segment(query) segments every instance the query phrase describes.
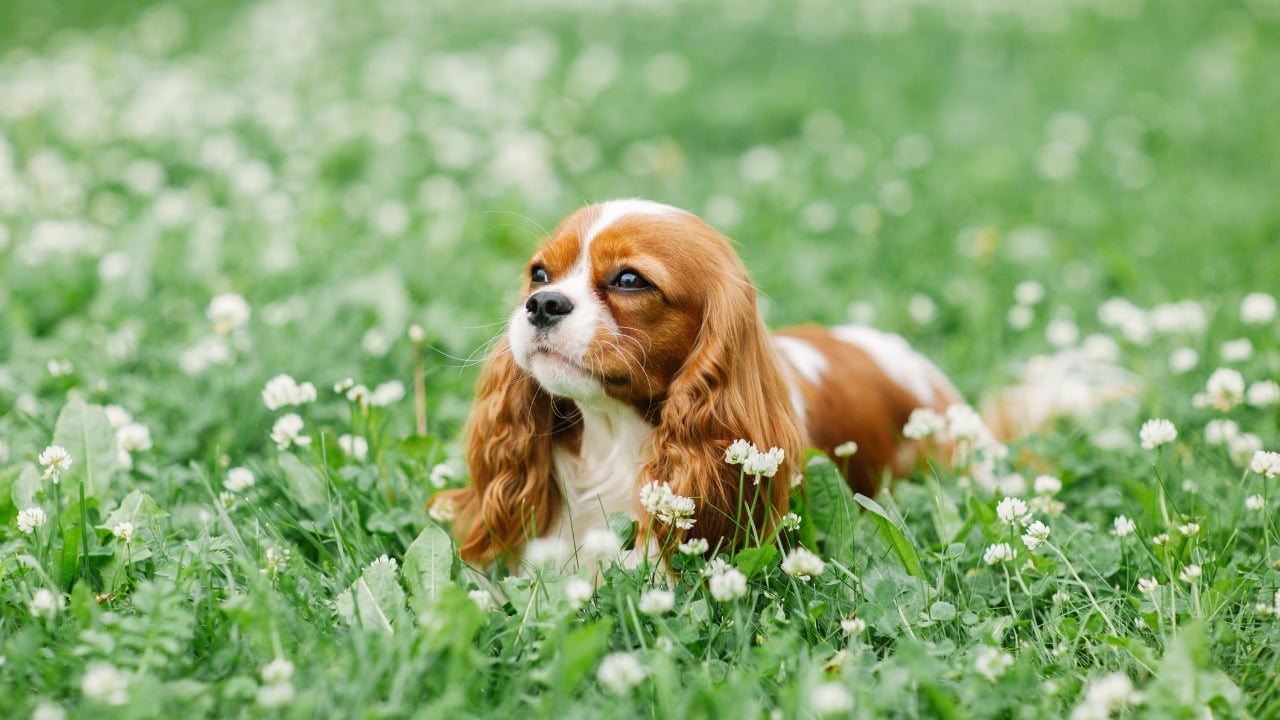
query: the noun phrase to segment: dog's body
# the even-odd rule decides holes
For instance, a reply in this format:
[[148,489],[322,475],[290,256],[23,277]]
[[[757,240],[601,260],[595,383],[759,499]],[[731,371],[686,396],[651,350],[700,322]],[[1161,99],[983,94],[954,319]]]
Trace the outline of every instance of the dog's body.
[[[455,506],[462,557],[476,563],[519,558],[524,544],[533,537],[560,538],[575,547],[614,512],[643,517],[639,501],[642,486],[666,483],[675,494],[695,501],[691,529],[660,522],[646,523],[649,547],[672,548],[673,540],[701,537],[723,550],[767,535],[785,511],[804,448],[815,447],[831,453],[852,440],[858,451],[842,460],[854,489],[871,494],[886,473],[902,472],[918,461],[923,444],[903,439],[902,428],[917,407],[941,411],[961,399],[947,378],[900,337],[858,325],[827,329],[805,325],[769,335],[756,309],[755,290],[727,239],[685,210],[646,201],[624,200],[586,207],[567,217],[529,262],[524,299],[511,316],[508,331],[492,352],[478,385],[477,402],[469,424],[467,453],[472,485],[440,497]],[[737,440],[780,450],[767,474],[751,475],[725,461],[726,450]]]

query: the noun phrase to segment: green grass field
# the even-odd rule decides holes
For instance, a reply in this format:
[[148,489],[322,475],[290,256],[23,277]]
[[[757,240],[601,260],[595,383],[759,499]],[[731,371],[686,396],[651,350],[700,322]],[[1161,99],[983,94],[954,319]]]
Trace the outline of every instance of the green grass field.
[[[0,717],[808,718],[1280,717],[1280,538],[1272,451],[1280,450],[1280,330],[1272,299],[1280,285],[1280,5],[1274,0],[1175,3],[1135,0],[582,2],[316,1],[143,4],[14,0],[0,7]],[[813,459],[797,535],[826,562],[808,581],[785,573],[775,548],[724,558],[748,579],[739,598],[703,577],[704,560],[687,558],[669,597],[645,573],[612,568],[594,594],[554,567],[498,580],[504,602],[479,593],[425,505],[436,490],[466,483],[459,441],[485,345],[503,329],[527,255],[557,220],[586,201],[638,195],[693,209],[736,240],[772,325],[863,320],[902,333],[943,367],[973,401],[1010,383],[1029,358],[1072,345],[1138,373],[1142,393],[1086,419],[1065,421],[1015,445],[997,488],[979,488],[944,469],[917,475],[859,506],[827,461]],[[1152,417],[1172,420],[1177,440],[1144,449],[1138,431]],[[419,433],[414,375],[421,370],[426,434]],[[262,391],[280,373],[306,386]],[[334,387],[348,378],[370,389],[363,397]]]

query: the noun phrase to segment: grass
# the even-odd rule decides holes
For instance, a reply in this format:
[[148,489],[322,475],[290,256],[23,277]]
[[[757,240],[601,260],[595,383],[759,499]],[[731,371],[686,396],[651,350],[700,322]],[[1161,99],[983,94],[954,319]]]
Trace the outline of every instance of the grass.
[[[1248,470],[1252,449],[1280,450],[1276,403],[1195,404],[1219,365],[1238,372],[1247,387],[1280,377],[1280,325],[1241,318],[1241,300],[1280,279],[1274,172],[1280,153],[1280,31],[1274,3],[876,3],[491,3],[31,3],[0,7],[0,706],[4,717],[510,717],[1085,717],[1111,697],[1126,717],[1278,716],[1275,605],[1280,576],[1274,480]],[[1012,367],[1063,342],[1106,355],[1143,377],[1142,395],[1086,420],[1064,422],[1013,446],[1011,478],[993,493],[940,469],[903,480],[874,500],[849,497],[832,465],[814,459],[798,533],[826,564],[809,582],[787,575],[772,549],[726,559],[750,577],[744,597],[720,601],[690,559],[666,613],[640,612],[647,577],[613,567],[592,596],[574,607],[571,574],[552,569],[498,581],[506,601],[486,608],[425,504],[438,487],[465,483],[459,440],[482,347],[502,329],[523,261],[551,224],[584,201],[642,195],[696,210],[737,240],[772,325],[867,318],[910,337],[975,399],[1012,382]],[[1049,538],[1032,552],[996,509],[1005,494],[1035,501],[1034,477],[1057,477],[1062,490],[1031,503]],[[315,384],[316,400],[270,411],[261,391],[280,372]],[[1152,451],[1138,446],[1139,428],[1152,416],[1171,419],[1179,438]],[[281,449],[268,437],[279,417],[294,411],[310,444]],[[38,455],[55,442],[73,457],[57,486],[42,478]],[[249,318],[209,318],[211,300],[227,292],[247,300]],[[348,377],[371,388],[393,381],[373,405],[331,390]],[[48,519],[30,534],[19,530],[19,512],[39,506]],[[422,371],[426,433],[419,432],[414,379]],[[1004,542],[1013,558],[988,564],[989,547]],[[226,484],[238,466],[253,473],[253,485]]]

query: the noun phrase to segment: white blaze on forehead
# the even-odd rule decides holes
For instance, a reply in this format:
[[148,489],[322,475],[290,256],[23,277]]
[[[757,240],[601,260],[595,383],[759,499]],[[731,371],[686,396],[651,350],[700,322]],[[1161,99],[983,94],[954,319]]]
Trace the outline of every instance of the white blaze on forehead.
[[889,378],[914,395],[918,401],[925,405],[934,405],[938,388],[950,388],[950,383],[937,367],[924,357],[912,349],[905,339],[898,335],[859,325],[847,325],[831,329],[833,336],[842,341],[856,346],[868,353]]
[[598,215],[581,235],[582,257],[586,257],[592,240],[623,217],[638,215],[660,216],[669,215],[688,215],[687,211],[666,204],[640,199],[611,200],[601,204]]

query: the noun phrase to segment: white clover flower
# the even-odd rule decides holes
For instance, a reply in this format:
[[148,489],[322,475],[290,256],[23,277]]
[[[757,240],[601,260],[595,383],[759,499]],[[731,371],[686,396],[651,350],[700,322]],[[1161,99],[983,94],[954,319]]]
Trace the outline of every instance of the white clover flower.
[[774,477],[785,456],[785,452],[781,448],[771,447],[767,452],[753,451],[743,464],[743,470],[746,475],[761,477]]
[[60,480],[61,474],[69,469],[73,462],[72,458],[65,448],[55,444],[47,447],[38,457],[38,463],[46,468],[41,479],[48,479],[57,484]]
[[294,413],[289,413],[278,419],[274,425],[269,437],[275,442],[279,450],[285,450],[294,445],[301,447],[310,446],[311,438],[301,434],[305,423],[300,416]]
[[994,565],[1012,560],[1014,556],[1011,546],[1007,543],[1002,542],[1000,543],[995,543],[987,547],[984,553],[983,560],[988,565]]
[[1116,711],[1136,704],[1141,701],[1141,695],[1135,691],[1129,678],[1122,673],[1117,672],[1103,676],[1093,681],[1087,689],[1081,704],[1076,707],[1070,716],[1071,720],[1106,720]]
[[639,611],[647,615],[659,615],[672,611],[675,603],[675,595],[673,591],[655,588],[646,590],[641,596],[638,605]]
[[493,596],[488,590],[482,589],[476,589],[468,592],[468,595],[471,599],[482,611],[489,611],[494,607],[495,603]]
[[358,404],[363,407],[369,406],[371,398],[371,391],[363,384],[356,384],[346,390],[345,396],[348,401]]
[[1252,433],[1240,433],[1239,435],[1229,438],[1227,442],[1228,453],[1233,462],[1241,466],[1246,466],[1250,464],[1254,456],[1263,446],[1261,438]]
[[1199,355],[1194,349],[1187,347],[1178,347],[1170,355],[1168,363],[1170,371],[1177,375],[1181,375],[1191,371],[1199,364]]
[[1177,438],[1177,431],[1173,423],[1165,419],[1149,419],[1141,427],[1139,435],[1143,449],[1151,450],[1172,442]]
[[1025,478],[1022,474],[1014,472],[1000,475],[995,480],[995,488],[1000,494],[1010,497],[1023,495],[1027,492],[1028,486]]
[[1147,577],[1143,578],[1139,578],[1137,582],[1137,587],[1140,592],[1144,594],[1150,594],[1159,588],[1159,581],[1154,577]]
[[34,593],[29,606],[30,614],[34,617],[41,617],[52,618],[61,608],[63,604],[63,600],[60,595],[56,595],[48,589],[40,588]]
[[793,512],[789,512],[782,517],[779,524],[782,529],[790,531],[798,530],[801,526],[802,520],[801,516]]
[[708,582],[710,593],[715,600],[722,602],[728,602],[745,596],[748,590],[747,579],[745,575],[735,567],[729,567],[723,571],[711,575]]
[[844,634],[852,636],[864,632],[867,628],[867,624],[865,620],[856,617],[840,620],[841,629]]
[[1062,348],[1075,344],[1079,338],[1079,329],[1073,321],[1063,318],[1055,318],[1049,322],[1046,328],[1046,340],[1055,347]]
[[278,708],[291,703],[296,694],[294,686],[289,682],[282,682],[264,685],[259,688],[256,695],[256,702],[264,708]]
[[823,682],[814,688],[809,699],[810,708],[814,714],[819,717],[842,714],[852,711],[854,704],[854,698],[843,685],[837,682]]
[[1272,380],[1261,380],[1250,385],[1246,394],[1246,402],[1253,407],[1262,408],[1272,407],[1280,404],[1280,384]]
[[260,570],[264,574],[268,574],[274,576],[287,569],[287,564],[292,552],[287,548],[281,549],[273,547],[268,547],[264,553],[264,567]]
[[1016,330],[1024,330],[1029,327],[1034,320],[1035,314],[1033,308],[1025,305],[1015,305],[1008,310],[1006,317],[1006,321],[1010,327]]
[[213,325],[214,332],[221,335],[226,335],[243,326],[249,320],[251,313],[250,306],[243,296],[233,293],[226,293],[215,296],[211,301],[206,311],[206,317]]
[[1121,515],[1114,518],[1113,525],[1112,534],[1118,537],[1124,537],[1134,532],[1136,528],[1136,523],[1125,515]]
[[1014,294],[1015,302],[1019,305],[1037,305],[1045,296],[1045,290],[1042,284],[1031,280],[1019,282],[1014,290]]
[[858,444],[854,441],[850,440],[834,447],[833,450],[834,455],[839,458],[845,458],[850,457],[856,454],[858,450]]
[[784,573],[801,580],[808,581],[814,576],[820,576],[825,570],[825,563],[819,556],[802,547],[796,547],[789,552],[781,563],[781,567]]
[[1254,494],[1247,497],[1245,501],[1246,508],[1252,511],[1260,511],[1264,509],[1266,505],[1266,500],[1262,495]]
[[334,392],[341,395],[345,395],[350,390],[355,387],[355,381],[351,378],[347,378],[341,381],[340,381],[333,386]]
[[1004,497],[997,505],[996,511],[999,520],[1003,523],[1011,525],[1026,525],[1032,518],[1026,502],[1017,497]]
[[1276,452],[1258,450],[1253,455],[1250,465],[1250,470],[1269,479],[1277,477],[1280,473],[1280,452]]
[[242,467],[237,467],[229,469],[223,483],[224,487],[229,491],[233,493],[239,493],[254,485],[256,481],[253,473],[249,469]]
[[286,659],[281,657],[277,657],[261,669],[261,676],[264,683],[272,684],[286,682],[290,681],[294,674],[295,669],[293,663]]
[[681,554],[694,556],[703,555],[709,550],[709,542],[704,538],[693,538],[685,542],[678,544],[677,549]]
[[1234,421],[1229,419],[1221,418],[1211,420],[1206,424],[1204,432],[1205,439],[1208,444],[1217,445],[1227,444],[1231,439],[1239,436],[1240,432],[1238,424]]
[[1166,533],[1161,533],[1156,535],[1151,538],[1151,543],[1155,545],[1160,546],[1166,545],[1169,541],[1169,535]]
[[128,422],[116,430],[116,442],[119,449],[128,452],[145,452],[153,447],[149,429],[146,425],[135,422]]
[[738,439],[733,442],[726,451],[724,460],[727,464],[734,465],[743,465],[751,455],[758,452],[755,445],[744,439]]
[[1210,376],[1206,383],[1206,392],[1193,396],[1193,405],[1197,407],[1211,406],[1225,412],[1243,401],[1246,387],[1244,379],[1239,371],[1229,368],[1218,368]]
[[357,462],[364,462],[367,458],[369,447],[368,441],[363,437],[344,434],[338,437],[338,444],[343,453]]
[[17,516],[17,526],[20,532],[27,534],[33,533],[35,529],[46,524],[47,520],[47,516],[44,510],[38,506],[33,506],[20,511]]
[[525,561],[536,568],[555,567],[560,567],[566,562],[569,556],[570,550],[566,543],[558,538],[534,538],[525,545],[523,556]]
[[1189,522],[1178,527],[1179,532],[1186,536],[1196,535],[1200,530],[1200,524],[1193,522]]
[[1253,352],[1253,343],[1247,338],[1239,338],[1234,340],[1223,342],[1219,348],[1219,354],[1224,362],[1243,362],[1252,356]]
[[607,559],[615,559],[621,551],[622,542],[620,537],[613,530],[596,528],[587,531],[583,537],[582,549],[583,553],[594,558]]
[[1040,545],[1047,541],[1051,531],[1050,527],[1039,521],[1035,521],[1028,526],[1025,533],[1022,538],[1023,543],[1030,550],[1034,550]]
[[424,342],[426,335],[424,328],[420,325],[416,324],[411,324],[407,330],[407,336],[412,343],[416,344],[420,344]]
[[1006,672],[1008,668],[1012,666],[1014,661],[1013,657],[998,648],[987,646],[982,646],[975,653],[973,662],[975,671],[990,681],[994,681]]
[[456,472],[450,464],[446,463],[438,463],[431,468],[428,479],[431,485],[436,488],[443,488],[456,478]]
[[942,432],[946,426],[946,420],[937,412],[929,408],[918,408],[913,410],[903,429],[904,437],[914,440],[920,440]]
[[1059,516],[1065,509],[1065,504],[1055,499],[1049,495],[1037,495],[1030,500],[1029,505],[1031,511],[1055,517]]
[[441,498],[431,503],[428,509],[428,514],[431,519],[438,523],[444,524],[452,522],[456,518],[457,512],[457,506],[455,501],[451,498]]
[[369,568],[374,569],[380,567],[388,568],[394,575],[398,570],[398,563],[396,559],[391,557],[387,554],[383,554],[378,558],[371,562]]
[[642,507],[659,521],[683,529],[689,529],[696,523],[693,515],[696,509],[694,501],[690,498],[677,495],[671,490],[668,483],[652,481],[640,489],[640,499]]
[[110,663],[95,663],[88,668],[82,680],[81,687],[84,696],[89,700],[108,705],[116,706],[123,705],[128,702],[128,689],[129,677]]
[[1035,478],[1033,485],[1036,495],[1049,496],[1055,495],[1062,490],[1062,481],[1056,477],[1048,475],[1040,475]]
[[394,380],[382,383],[375,387],[369,397],[368,404],[377,407],[383,407],[391,405],[402,399],[405,395],[405,387],[403,383],[397,380]]
[[49,702],[41,702],[33,711],[30,720],[66,720],[67,716],[66,710],[62,706]]
[[[949,406],[946,411],[947,427],[949,434],[958,441],[976,441],[982,439],[988,431],[981,417],[970,405],[960,403]],[[910,425],[910,417],[907,424]]]
[[218,500],[225,509],[229,510],[235,507],[237,500],[235,493],[228,490],[224,490],[219,493]]
[[117,430],[133,421],[133,417],[126,409],[119,405],[115,404],[110,404],[103,407],[105,413],[111,427]]
[[261,394],[264,403],[269,410],[275,410],[285,407],[308,404],[315,401],[317,397],[316,389],[312,383],[306,382],[299,384],[292,376],[285,374],[279,374],[268,381]]
[[1152,309],[1149,316],[1152,327],[1158,332],[1165,334],[1195,334],[1203,332],[1207,325],[1207,319],[1203,306],[1197,302],[1189,300],[1179,302],[1162,304]]
[[134,525],[130,522],[126,521],[114,525],[111,529],[112,534],[123,542],[128,544],[135,537],[135,530]]
[[622,652],[615,652],[604,657],[597,671],[597,677],[601,684],[617,695],[625,695],[632,688],[641,683],[647,675],[647,671],[637,658],[630,653]]
[[1263,325],[1272,322],[1277,314],[1277,302],[1274,296],[1262,292],[1251,292],[1242,299],[1239,310],[1239,315],[1242,322],[1251,325]]
[[580,609],[592,598],[594,591],[591,583],[586,580],[579,578],[573,578],[566,583],[564,591],[570,606],[575,610]]
[[1202,568],[1197,564],[1188,564],[1179,574],[1179,579],[1187,583],[1193,583],[1202,576]]

